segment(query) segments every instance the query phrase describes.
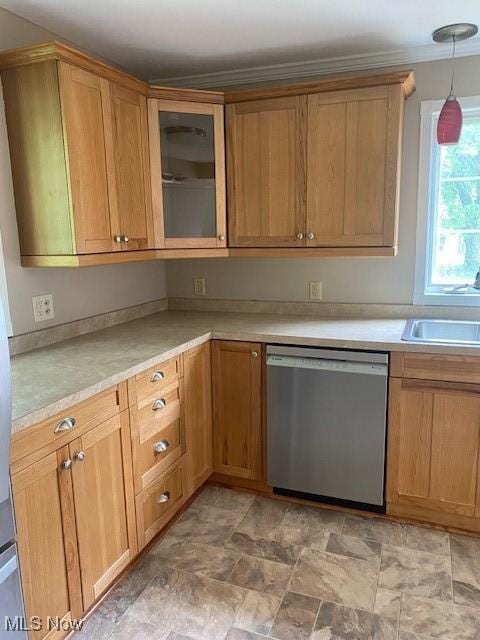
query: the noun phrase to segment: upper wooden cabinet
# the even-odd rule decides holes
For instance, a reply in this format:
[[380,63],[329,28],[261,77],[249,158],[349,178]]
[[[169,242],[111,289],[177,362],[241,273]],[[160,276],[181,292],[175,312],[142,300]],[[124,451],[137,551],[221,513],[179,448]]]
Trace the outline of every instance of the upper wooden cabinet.
[[225,166],[223,105],[163,100],[152,98],[148,101],[153,208],[155,218],[163,229],[162,247],[173,249],[184,248],[217,248],[226,247]]
[[296,96],[228,105],[226,109],[227,127],[227,168],[229,199],[229,245],[239,247],[304,247],[305,217],[305,122],[306,98]]
[[123,251],[155,247],[149,183],[146,96],[118,85],[89,71],[61,61],[49,61],[3,70],[2,76],[12,164],[21,253],[30,256],[67,256]]
[[229,221],[229,244],[233,247],[293,247],[322,248],[365,249],[366,254],[395,248],[397,244],[398,195],[404,98],[413,90],[413,75],[409,73],[395,73],[375,76],[314,82],[288,87],[279,87],[227,94],[227,137]]
[[[62,44],[47,43],[0,54],[0,59],[22,261],[25,266],[78,266],[164,257],[180,257],[178,252],[169,254],[161,249],[193,248],[216,249],[226,246],[223,108],[223,96],[214,93],[153,87]],[[167,165],[160,170],[159,130],[151,142],[155,150],[153,212],[152,200],[147,105],[148,95],[160,110],[160,118],[179,119],[180,130],[166,124],[166,134],[162,136],[162,159]],[[184,182],[167,179],[184,169]],[[162,170],[167,194],[162,208]],[[167,101],[167,97],[192,99],[179,102]],[[169,166],[180,161],[181,167]],[[191,132],[182,133],[182,126]],[[209,99],[213,104],[201,104]]]
[[395,246],[397,242],[397,230],[399,151],[404,97],[400,84],[308,95],[308,124],[306,245],[311,246]]

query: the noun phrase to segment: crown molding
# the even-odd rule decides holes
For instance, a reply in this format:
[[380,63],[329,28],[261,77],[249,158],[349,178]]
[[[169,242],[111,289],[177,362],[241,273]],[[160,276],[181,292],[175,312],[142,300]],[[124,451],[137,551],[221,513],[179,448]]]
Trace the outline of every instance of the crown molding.
[[[403,50],[364,54],[353,56],[333,57],[292,63],[269,65],[202,74],[153,79],[150,83],[196,88],[208,88],[234,86],[259,83],[270,81],[312,77],[326,74],[361,71],[445,59],[450,58],[452,49],[450,44],[440,44],[432,43],[427,45],[419,46]],[[480,54],[480,37],[457,44],[456,57],[464,57]]]

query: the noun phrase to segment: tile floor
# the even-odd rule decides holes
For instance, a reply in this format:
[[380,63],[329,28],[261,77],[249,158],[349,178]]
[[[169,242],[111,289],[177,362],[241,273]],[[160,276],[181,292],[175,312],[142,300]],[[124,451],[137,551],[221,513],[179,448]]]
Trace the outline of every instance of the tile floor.
[[183,515],[112,591],[75,638],[93,640],[259,640],[267,638],[297,640],[424,640],[433,638],[445,640],[480,640],[480,539],[323,509],[319,509],[209,486],[205,488]]

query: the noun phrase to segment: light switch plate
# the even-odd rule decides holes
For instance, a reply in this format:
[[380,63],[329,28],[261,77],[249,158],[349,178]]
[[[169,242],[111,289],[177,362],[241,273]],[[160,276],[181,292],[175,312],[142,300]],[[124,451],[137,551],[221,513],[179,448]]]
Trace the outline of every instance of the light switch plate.
[[309,296],[310,300],[321,301],[322,299],[322,282],[320,281],[310,281],[309,284]]
[[54,318],[54,311],[53,298],[52,294],[44,294],[46,295],[36,296],[32,297],[32,301],[34,318],[35,322],[40,322],[52,319]]
[[198,278],[194,278],[194,294],[197,296],[205,296],[206,294],[206,289],[205,278],[203,277],[196,277]]

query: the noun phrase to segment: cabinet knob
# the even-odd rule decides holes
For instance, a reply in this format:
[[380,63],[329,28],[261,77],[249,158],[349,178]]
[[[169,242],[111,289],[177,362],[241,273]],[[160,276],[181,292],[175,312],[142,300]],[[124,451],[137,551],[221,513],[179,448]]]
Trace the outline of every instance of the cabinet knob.
[[165,399],[161,398],[156,400],[155,400],[152,406],[152,410],[155,411],[165,408],[166,404],[167,404]]
[[165,378],[165,375],[163,371],[155,371],[152,375],[150,379],[151,382],[156,382]]
[[224,241],[225,239],[225,235],[221,234],[218,237],[218,238],[220,241]]
[[123,242],[128,243],[129,241],[129,237],[127,235],[123,235],[123,239],[122,237]]
[[298,240],[302,240],[304,238],[304,234],[300,232],[300,233],[297,234],[296,237]]
[[170,443],[167,439],[163,439],[153,445],[153,449],[155,453],[161,453],[167,450],[170,445]]
[[71,417],[64,419],[57,423],[56,427],[54,429],[54,433],[59,433],[63,432],[68,431],[74,428],[76,422],[75,418]]
[[310,231],[307,235],[307,239],[309,240],[313,240],[315,238],[315,234],[311,232]]
[[258,352],[254,351],[252,353],[251,351],[251,355],[253,358],[257,358],[258,356]]
[[61,468],[64,470],[69,470],[72,466],[72,460],[70,459],[65,459],[61,464]]
[[120,235],[115,235],[113,238],[114,242],[119,243],[123,242],[122,241],[122,236]]
[[74,459],[80,462],[84,461],[85,457],[86,459],[86,455],[85,451],[81,450],[79,451],[77,451],[74,455]]
[[157,503],[160,504],[165,503],[169,501],[171,496],[170,495],[170,491],[166,491],[160,495],[157,499]]

